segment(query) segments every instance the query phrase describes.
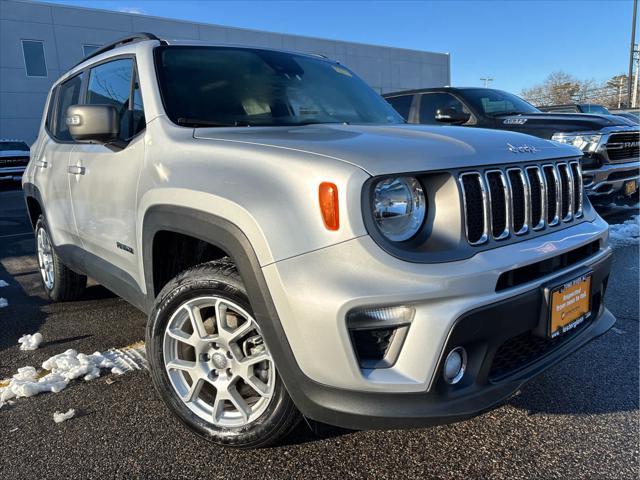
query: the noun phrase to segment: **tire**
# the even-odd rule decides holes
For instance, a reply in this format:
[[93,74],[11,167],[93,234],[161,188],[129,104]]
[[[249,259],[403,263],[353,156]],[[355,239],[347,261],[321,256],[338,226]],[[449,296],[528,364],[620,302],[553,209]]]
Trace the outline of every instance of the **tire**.
[[168,407],[188,427],[203,438],[222,445],[240,448],[260,448],[279,442],[295,428],[301,417],[278,374],[273,360],[262,340],[259,327],[253,318],[246,290],[234,265],[227,258],[199,265],[184,271],[168,283],[158,296],[146,329],[146,347],[152,379],[157,392]]
[[47,224],[43,215],[40,215],[35,225],[36,248],[38,263],[42,285],[49,298],[54,301],[70,301],[78,299],[86,289],[87,277],[71,270],[65,265],[57,254],[50,240],[49,230]]

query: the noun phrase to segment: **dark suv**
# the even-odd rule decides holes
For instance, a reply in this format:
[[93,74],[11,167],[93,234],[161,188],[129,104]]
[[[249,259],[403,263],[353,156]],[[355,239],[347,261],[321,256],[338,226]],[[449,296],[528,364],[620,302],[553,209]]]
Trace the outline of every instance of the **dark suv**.
[[606,116],[593,114],[571,113],[544,113],[518,96],[497,89],[442,87],[390,93],[383,96],[409,123],[430,124],[448,124],[516,131],[573,145],[584,151],[581,162],[584,173],[585,189],[594,201],[607,201],[622,194],[630,196],[637,192],[640,162],[640,131],[638,125],[632,125],[624,119],[611,115]]

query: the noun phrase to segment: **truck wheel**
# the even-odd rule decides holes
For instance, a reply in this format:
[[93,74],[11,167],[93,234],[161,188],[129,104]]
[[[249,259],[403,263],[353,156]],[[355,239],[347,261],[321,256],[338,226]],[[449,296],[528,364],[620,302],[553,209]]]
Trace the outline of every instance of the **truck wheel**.
[[55,301],[71,301],[79,298],[85,290],[88,277],[78,274],[67,267],[56,253],[51,242],[46,221],[41,214],[36,223],[35,231],[36,241],[36,247],[39,269],[41,276],[42,284],[49,298]]
[[229,261],[224,259],[199,265],[183,272],[168,283],[158,296],[147,326],[146,345],[152,378],[157,391],[172,412],[191,429],[208,440],[224,445],[243,448],[263,447],[277,442],[291,432],[301,417],[278,374],[274,361],[262,337],[260,328],[252,315],[247,294],[235,266]]

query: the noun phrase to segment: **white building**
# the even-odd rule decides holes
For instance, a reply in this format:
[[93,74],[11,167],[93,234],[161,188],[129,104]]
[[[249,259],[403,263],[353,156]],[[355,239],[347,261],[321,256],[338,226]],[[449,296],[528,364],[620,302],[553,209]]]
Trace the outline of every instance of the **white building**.
[[450,59],[448,54],[403,49],[307,37],[168,19],[141,15],[17,0],[0,0],[0,138],[20,138],[30,143],[35,139],[47,92],[54,81],[83,57],[100,46],[133,32],[149,32],[168,39],[191,39],[218,43],[259,46],[326,55],[350,67],[380,93],[398,90],[446,85],[450,83]]

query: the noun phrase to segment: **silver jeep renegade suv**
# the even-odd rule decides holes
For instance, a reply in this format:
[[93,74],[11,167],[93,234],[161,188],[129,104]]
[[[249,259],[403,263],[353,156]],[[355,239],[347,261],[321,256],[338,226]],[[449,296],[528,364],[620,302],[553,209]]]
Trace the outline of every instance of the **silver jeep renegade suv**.
[[511,132],[453,127],[406,126],[390,106],[347,67],[323,57],[256,48],[168,42],[147,34],[136,34],[99,50],[60,78],[53,86],[22,185],[35,232],[42,283],[51,299],[67,301],[81,296],[88,275],[149,314],[146,345],[153,383],[170,410],[199,435],[230,446],[255,447],[270,444],[288,434],[301,417],[353,429],[425,426],[470,418],[505,401],[527,381],[610,328],[616,320],[603,304],[611,260],[607,226],[584,197],[577,148]]

